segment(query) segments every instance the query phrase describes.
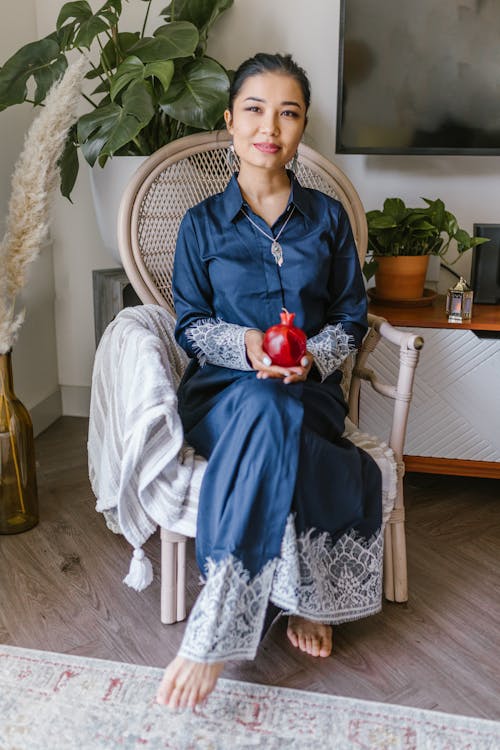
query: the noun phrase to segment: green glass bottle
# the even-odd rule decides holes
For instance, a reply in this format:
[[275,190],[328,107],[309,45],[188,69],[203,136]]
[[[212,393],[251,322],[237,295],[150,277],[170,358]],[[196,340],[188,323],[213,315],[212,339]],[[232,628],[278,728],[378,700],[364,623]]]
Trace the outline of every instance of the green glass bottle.
[[38,503],[33,428],[31,418],[28,411],[15,395],[13,387],[11,352],[0,354],[0,534],[11,534],[26,531],[38,523]]

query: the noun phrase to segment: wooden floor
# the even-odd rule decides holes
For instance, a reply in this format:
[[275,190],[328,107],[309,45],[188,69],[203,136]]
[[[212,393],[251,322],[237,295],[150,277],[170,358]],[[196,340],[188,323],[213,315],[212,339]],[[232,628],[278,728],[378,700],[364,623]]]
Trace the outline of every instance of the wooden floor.
[[[413,474],[406,477],[410,595],[409,605],[385,604],[381,614],[336,628],[334,654],[328,659],[314,659],[296,651],[286,642],[283,620],[279,621],[264,640],[254,663],[234,663],[225,668],[226,677],[341,695],[384,701],[500,720],[500,484],[497,480],[421,475]],[[34,530],[14,536],[0,536],[0,643],[163,667],[177,651],[185,625],[162,626],[159,619],[159,536],[151,538],[145,548],[156,570],[154,584],[140,595],[122,584],[130,560],[130,546],[107,529],[101,515],[96,513],[86,471],[86,419],[62,418],[37,439],[37,450],[41,522]],[[198,590],[198,576],[191,548],[188,575],[190,607]]]

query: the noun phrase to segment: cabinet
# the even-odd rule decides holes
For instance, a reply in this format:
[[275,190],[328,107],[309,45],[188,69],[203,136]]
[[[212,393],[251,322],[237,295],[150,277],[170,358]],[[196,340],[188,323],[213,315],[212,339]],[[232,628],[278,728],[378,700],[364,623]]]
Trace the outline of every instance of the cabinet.
[[[445,296],[439,295],[430,307],[393,307],[371,303],[370,312],[385,318],[392,324],[400,328],[406,328],[422,336],[425,341],[416,374],[405,448],[405,462],[407,471],[493,477],[500,478],[500,305],[474,305],[472,320],[466,324],[449,324],[445,311]],[[361,415],[360,428],[365,432],[387,436],[391,420],[390,405],[363,383],[361,390]],[[382,341],[372,355],[374,369],[385,379],[394,382],[397,375],[397,353]]]

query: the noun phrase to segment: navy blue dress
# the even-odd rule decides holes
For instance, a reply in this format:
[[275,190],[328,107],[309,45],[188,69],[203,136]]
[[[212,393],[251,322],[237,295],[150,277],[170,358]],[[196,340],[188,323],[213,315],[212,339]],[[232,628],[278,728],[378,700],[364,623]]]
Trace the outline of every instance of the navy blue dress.
[[[314,365],[306,382],[285,385],[281,380],[259,380],[254,371],[205,362],[203,346],[191,333],[208,321],[263,330],[278,322],[282,306],[297,315],[295,321],[312,341],[326,327],[335,326],[349,337],[352,349],[358,348],[367,329],[366,298],[357,253],[347,215],[339,202],[320,192],[302,187],[294,177],[287,209],[271,228],[245,204],[234,175],[225,191],[190,209],[181,224],[175,258],[173,286],[177,317],[176,340],[192,358],[179,390],[179,408],[187,440],[208,462],[200,493],[196,546],[198,563],[207,581],[188,623],[181,654],[201,662],[254,657],[267,603],[271,600],[284,609],[322,622],[341,622],[378,611],[381,605],[381,477],[374,460],[342,436],[347,409],[340,384],[342,373],[337,369],[323,379]],[[248,220],[242,209],[269,235],[276,236],[289,218],[280,240],[284,261],[280,268],[271,254],[271,241]]]

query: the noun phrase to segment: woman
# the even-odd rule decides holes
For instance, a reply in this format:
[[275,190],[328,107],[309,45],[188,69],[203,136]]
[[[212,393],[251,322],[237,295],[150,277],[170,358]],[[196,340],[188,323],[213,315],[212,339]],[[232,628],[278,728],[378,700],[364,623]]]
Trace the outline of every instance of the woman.
[[[157,700],[171,707],[195,706],[211,692],[226,660],[255,657],[269,602],[289,615],[287,635],[293,645],[313,656],[327,657],[332,651],[332,625],[380,611],[382,549],[380,472],[369,456],[341,437],[347,410],[341,391],[339,365],[361,342],[366,330],[366,297],[349,221],[340,203],[317,191],[303,188],[285,166],[293,160],[306,125],[311,90],[306,75],[289,56],[259,54],[242,64],[234,77],[225,119],[240,166],[224,193],[211,197],[186,213],[179,232],[173,281],[177,318],[176,338],[192,359],[179,391],[179,407],[188,443],[209,460],[200,493],[196,559],[207,580],[190,615],[179,654],[166,669]],[[277,323],[283,306],[296,314],[296,323],[308,336],[308,351],[297,367],[274,366],[261,347],[265,329]]]

